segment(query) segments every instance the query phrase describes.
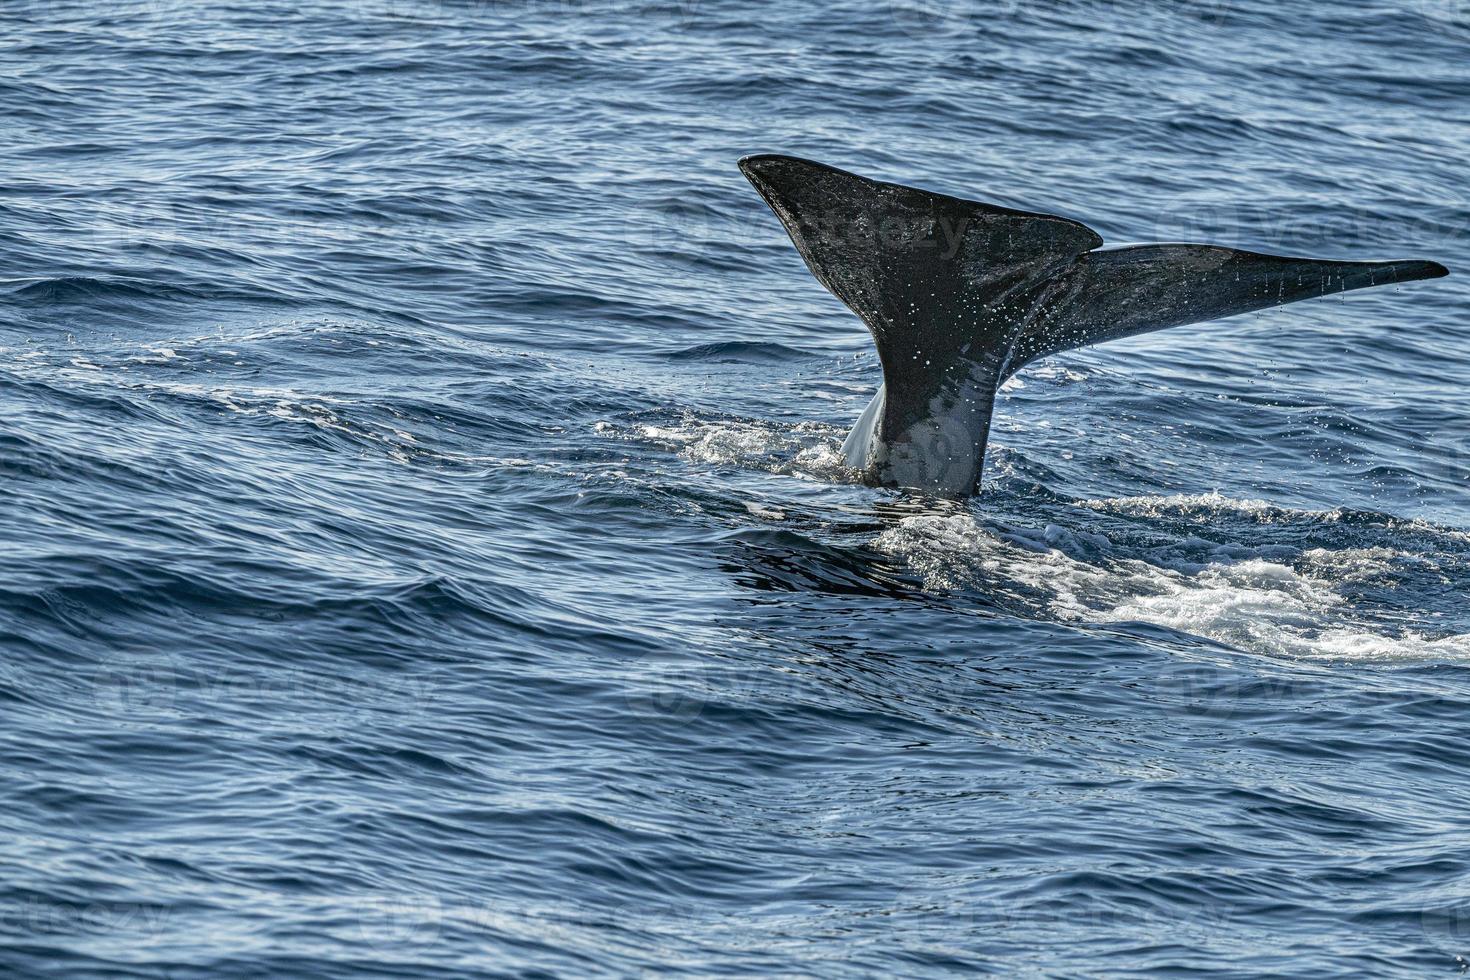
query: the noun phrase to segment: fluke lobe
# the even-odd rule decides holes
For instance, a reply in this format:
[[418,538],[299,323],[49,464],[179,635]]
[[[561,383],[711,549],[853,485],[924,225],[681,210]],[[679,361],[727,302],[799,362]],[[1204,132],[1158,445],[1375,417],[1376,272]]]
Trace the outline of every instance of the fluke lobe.
[[1354,289],[1445,276],[1448,270],[1432,261],[1349,262],[1282,257],[1202,244],[1152,244],[1103,249],[1100,235],[1079,222],[1053,215],[1024,212],[862,177],[812,161],[781,155],[753,155],[739,160],[739,167],[780,219],[815,278],[863,320],[875,342],[885,381],[843,445],[847,460],[870,484],[913,488],[953,497],[978,493],[996,389],[1030,361],[1064,350]]

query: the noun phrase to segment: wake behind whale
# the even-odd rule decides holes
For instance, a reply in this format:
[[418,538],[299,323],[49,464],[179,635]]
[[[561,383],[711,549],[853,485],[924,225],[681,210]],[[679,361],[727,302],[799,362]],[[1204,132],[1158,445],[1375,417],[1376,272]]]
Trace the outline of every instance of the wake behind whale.
[[847,462],[872,485],[914,488],[946,496],[970,496],[979,490],[996,392],[1006,379],[1028,363],[1059,352],[1174,326],[1192,324],[1344,291],[1444,276],[1446,267],[1426,260],[1355,262],[1276,256],[1205,244],[1149,244],[1105,249],[1098,233],[1078,222],[1054,215],[1025,212],[870,179],[811,161],[782,155],[756,155],[741,159],[739,167],[782,222],[808,267],[821,283],[865,322],[875,342],[885,381],[843,444]]

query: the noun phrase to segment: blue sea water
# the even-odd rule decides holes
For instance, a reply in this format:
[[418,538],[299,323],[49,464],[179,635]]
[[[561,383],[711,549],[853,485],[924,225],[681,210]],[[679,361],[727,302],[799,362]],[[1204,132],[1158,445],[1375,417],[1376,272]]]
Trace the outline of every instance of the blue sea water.
[[[110,977],[921,976],[967,970],[1009,975],[1456,976],[1470,955],[1470,278],[1470,9],[1460,0],[1327,4],[1298,0],[781,2],[593,0],[5,0],[0,10],[0,730],[0,974]],[[793,152],[877,177],[1085,221],[1110,241],[1202,240],[1285,254],[1439,260],[1454,274],[1074,351],[1027,368],[1002,391],[982,498],[945,505],[855,484],[836,450],[881,377],[863,326],[818,285],[734,161],[757,151]]]

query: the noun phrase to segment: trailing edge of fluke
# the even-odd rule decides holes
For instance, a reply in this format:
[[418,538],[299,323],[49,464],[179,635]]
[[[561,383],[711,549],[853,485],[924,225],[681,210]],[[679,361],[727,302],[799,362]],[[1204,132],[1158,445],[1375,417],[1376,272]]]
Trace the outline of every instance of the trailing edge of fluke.
[[1445,276],[1445,266],[1424,260],[1358,262],[1282,257],[1202,244],[1148,244],[1101,250],[1103,239],[1084,224],[1058,216],[1020,211],[866,178],[812,161],[781,155],[753,155],[739,161],[740,168],[781,221],[814,277],[863,320],[875,340],[884,382],[843,446],[848,461],[872,485],[906,487],[953,497],[978,493],[996,391],[1006,379],[1032,360],[1069,349],[1354,289]]

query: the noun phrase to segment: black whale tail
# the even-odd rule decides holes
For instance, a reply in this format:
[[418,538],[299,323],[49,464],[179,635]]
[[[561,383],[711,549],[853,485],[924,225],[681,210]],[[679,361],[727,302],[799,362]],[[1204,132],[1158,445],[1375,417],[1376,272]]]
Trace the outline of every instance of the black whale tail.
[[1072,301],[1046,312],[1016,341],[1012,369],[1049,354],[1169,327],[1210,321],[1242,313],[1351,290],[1447,276],[1448,270],[1437,262],[1419,260],[1356,262],[1278,256],[1216,246],[1193,244],[1150,244],[1095,251],[1079,257],[1072,282]]
[[865,322],[875,342],[885,382],[872,424],[872,449],[862,461],[872,482],[963,495],[977,492],[995,391],[1006,378],[1031,360],[1069,349],[1358,288],[1443,276],[1447,269],[1430,261],[1354,262],[1280,257],[1209,245],[1163,244],[1101,250],[1102,237],[1080,222],[1053,215],[1020,211],[870,179],[807,160],[775,154],[742,158],[740,168],[780,219],[809,269],[821,283]]

